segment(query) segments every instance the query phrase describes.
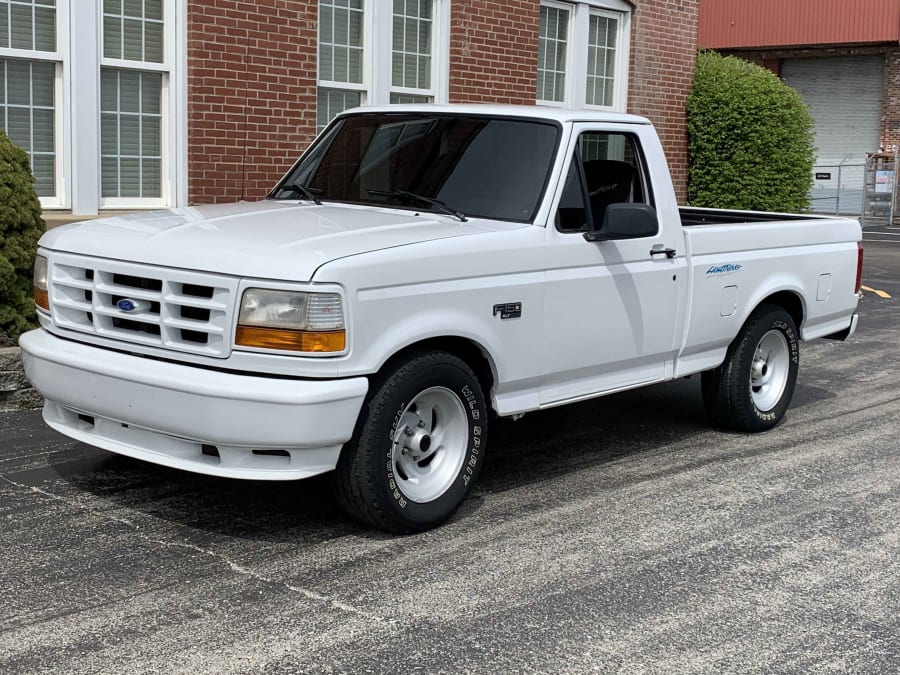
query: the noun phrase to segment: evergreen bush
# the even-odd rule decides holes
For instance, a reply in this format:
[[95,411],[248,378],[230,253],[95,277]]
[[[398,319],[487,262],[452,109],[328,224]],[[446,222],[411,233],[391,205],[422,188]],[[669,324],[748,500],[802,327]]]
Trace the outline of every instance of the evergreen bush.
[[698,57],[693,88],[687,103],[689,146],[689,201],[693,206],[790,212],[809,211],[815,150],[812,118],[800,95],[770,71],[735,57],[725,57],[713,52],[701,52]]
[[38,240],[45,229],[41,214],[41,206],[33,186],[34,179],[29,167],[28,156],[23,150],[13,145],[6,134],[0,129],[0,344],[16,339],[22,332],[36,324],[32,285],[34,259]]

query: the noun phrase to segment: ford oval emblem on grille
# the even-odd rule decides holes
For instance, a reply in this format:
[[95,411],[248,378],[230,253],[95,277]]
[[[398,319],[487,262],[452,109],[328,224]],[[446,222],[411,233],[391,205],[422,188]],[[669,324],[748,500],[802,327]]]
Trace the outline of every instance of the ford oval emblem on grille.
[[136,311],[137,307],[136,303],[132,300],[127,298],[123,298],[118,301],[116,305],[119,309],[125,312],[131,312]]

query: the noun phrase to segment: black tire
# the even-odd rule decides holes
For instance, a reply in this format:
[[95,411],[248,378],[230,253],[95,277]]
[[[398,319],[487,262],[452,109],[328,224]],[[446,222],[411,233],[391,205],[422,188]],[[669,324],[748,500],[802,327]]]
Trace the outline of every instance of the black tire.
[[[726,428],[748,432],[757,432],[771,429],[781,422],[793,396],[799,367],[799,343],[796,325],[790,314],[779,306],[766,304],[758,307],[746,322],[728,350],[724,361],[718,368],[702,373],[701,389],[705,408],[716,423]],[[770,390],[763,390],[768,384],[759,385],[768,372],[777,385]],[[757,348],[762,348],[761,357],[770,354],[770,358],[761,358],[754,367]],[[777,348],[770,352],[765,347],[774,344]]]
[[[353,436],[343,449],[334,476],[334,492],[342,508],[352,517],[372,526],[396,533],[420,532],[438,526],[452,516],[470,493],[480,472],[486,446],[488,411],[480,384],[472,369],[462,360],[446,352],[430,351],[416,354],[395,365],[373,380]],[[431,410],[428,432],[408,423],[419,412],[416,403],[427,399],[440,401]],[[433,450],[431,459],[412,465],[417,452],[425,453],[432,449],[425,439],[433,430],[437,439],[439,425],[444,424],[440,436],[453,440]],[[435,466],[434,477],[441,471],[441,479],[427,483],[441,492],[427,496],[409,469],[417,470],[418,466],[426,477]],[[447,416],[437,414],[446,409]],[[452,427],[453,434],[443,430]],[[407,436],[411,429],[417,433]]]

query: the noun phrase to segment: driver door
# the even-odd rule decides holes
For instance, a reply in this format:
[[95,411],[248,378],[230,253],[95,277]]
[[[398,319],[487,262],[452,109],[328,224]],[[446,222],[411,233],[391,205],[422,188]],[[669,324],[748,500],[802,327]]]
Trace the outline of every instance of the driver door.
[[[581,124],[572,140],[568,172],[552,221],[547,224],[548,249],[544,331],[548,368],[541,390],[541,404],[549,406],[665,379],[676,350],[676,327],[680,297],[685,279],[683,242],[679,228],[660,226],[653,236],[607,241],[585,241],[584,232],[601,227],[607,206],[616,202],[644,203],[655,207],[652,185],[637,135],[629,125],[617,125],[601,131]],[[666,254],[666,249],[675,250],[674,258]]]

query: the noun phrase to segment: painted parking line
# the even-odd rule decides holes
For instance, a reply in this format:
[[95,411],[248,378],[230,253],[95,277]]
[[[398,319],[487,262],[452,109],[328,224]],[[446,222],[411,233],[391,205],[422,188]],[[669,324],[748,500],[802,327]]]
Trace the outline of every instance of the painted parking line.
[[860,287],[863,291],[867,291],[873,293],[879,297],[885,299],[891,299],[892,296],[885,291],[881,290],[874,289],[864,285]]

